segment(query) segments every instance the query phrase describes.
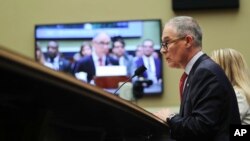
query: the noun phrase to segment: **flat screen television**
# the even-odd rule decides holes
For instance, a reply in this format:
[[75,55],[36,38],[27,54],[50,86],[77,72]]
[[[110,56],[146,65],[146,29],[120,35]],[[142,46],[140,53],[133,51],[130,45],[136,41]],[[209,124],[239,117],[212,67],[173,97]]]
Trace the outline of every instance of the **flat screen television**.
[[[151,52],[151,73],[147,71],[139,77],[136,77],[131,80],[133,83],[138,82],[142,82],[136,84],[143,85],[143,93],[145,96],[160,95],[163,93],[163,75],[162,58],[160,53],[161,29],[162,24],[160,19],[150,19],[146,20],[128,20],[118,21],[96,22],[65,23],[45,24],[39,24],[35,25],[35,46],[36,48],[35,57],[38,62],[40,59],[39,50],[40,50],[45,59],[44,60],[46,63],[51,55],[48,51],[49,49],[48,44],[57,44],[58,51],[60,54],[69,65],[67,71],[58,69],[61,67],[56,69],[45,63],[42,63],[47,66],[59,71],[64,71],[85,82],[95,85],[95,82],[87,80],[90,72],[84,71],[87,69],[82,69],[83,71],[77,71],[77,68],[81,68],[80,66],[88,69],[92,66],[86,62],[84,65],[83,60],[91,56],[96,68],[96,61],[97,53],[92,53],[99,49],[93,45],[96,43],[96,38],[99,34],[104,33],[110,37],[110,42],[97,42],[108,46],[108,50],[106,55],[110,55],[106,59],[110,57],[119,63],[115,65],[107,65],[107,70],[105,67],[98,67],[99,71],[95,70],[93,77],[97,77],[97,71],[99,76],[112,75],[120,75],[125,72],[129,79],[133,73],[135,69],[139,67],[140,61],[144,61],[144,65],[149,68],[150,63],[145,63],[145,57],[146,52]],[[125,54],[133,58],[132,64],[129,65],[131,73],[128,74],[129,71],[126,65],[121,62],[114,52],[115,45],[114,44],[117,39],[122,39],[124,43]],[[80,52],[81,45],[87,44],[91,47],[91,51],[90,55],[86,55],[79,60],[75,60],[74,55]],[[118,88],[109,89],[104,89],[111,92]],[[63,64],[65,62],[59,62],[59,66]],[[144,48],[151,48],[151,51]],[[141,54],[144,57],[136,56]],[[153,42],[153,46],[149,44]],[[98,80],[102,82],[102,79]],[[143,82],[146,82],[146,86]],[[79,72],[84,72],[83,74]]]
[[193,10],[210,9],[233,9],[231,8],[235,9],[239,8],[239,0],[172,0],[172,6],[173,10],[177,11],[180,10]]

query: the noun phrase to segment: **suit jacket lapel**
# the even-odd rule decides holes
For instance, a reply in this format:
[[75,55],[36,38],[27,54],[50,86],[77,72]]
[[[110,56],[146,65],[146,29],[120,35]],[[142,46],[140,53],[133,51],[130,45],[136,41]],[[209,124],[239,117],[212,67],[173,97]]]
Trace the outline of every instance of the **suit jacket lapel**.
[[184,112],[184,106],[186,102],[189,98],[189,94],[188,93],[190,86],[190,82],[192,81],[193,75],[196,69],[202,61],[208,59],[209,57],[205,54],[203,54],[194,64],[188,76],[188,78],[185,85],[183,93],[183,98],[181,102],[180,110],[180,114],[183,116],[184,115],[183,110]]

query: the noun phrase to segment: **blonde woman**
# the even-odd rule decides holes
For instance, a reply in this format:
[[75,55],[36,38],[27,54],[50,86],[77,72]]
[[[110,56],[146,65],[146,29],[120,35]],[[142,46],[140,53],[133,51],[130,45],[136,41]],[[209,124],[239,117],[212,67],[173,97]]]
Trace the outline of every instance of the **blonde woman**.
[[220,65],[225,72],[228,78],[231,82],[234,88],[237,98],[240,114],[241,119],[241,123],[244,125],[250,124],[250,74],[249,69],[244,58],[241,53],[233,49],[227,48],[223,49],[219,49],[212,52],[211,57],[214,61]]

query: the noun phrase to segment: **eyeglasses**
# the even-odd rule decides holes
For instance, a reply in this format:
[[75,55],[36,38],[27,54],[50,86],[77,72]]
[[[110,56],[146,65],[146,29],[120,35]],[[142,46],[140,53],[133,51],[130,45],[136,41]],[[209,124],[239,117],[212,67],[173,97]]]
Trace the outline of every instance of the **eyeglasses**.
[[110,42],[102,42],[104,41],[98,42],[96,40],[96,43],[103,46],[104,45],[110,45]]
[[186,36],[182,37],[172,40],[168,41],[166,41],[161,43],[161,47],[165,49],[165,50],[169,48],[167,47],[172,43],[174,43],[180,40],[183,40]]

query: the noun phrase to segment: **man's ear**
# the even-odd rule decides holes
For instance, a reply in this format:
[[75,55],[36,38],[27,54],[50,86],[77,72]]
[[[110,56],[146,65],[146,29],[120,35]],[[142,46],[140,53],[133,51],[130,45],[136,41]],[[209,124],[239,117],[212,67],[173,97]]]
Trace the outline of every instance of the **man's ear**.
[[186,45],[187,48],[191,47],[191,45],[192,45],[194,40],[193,36],[188,35],[185,37],[186,43],[187,47]]

